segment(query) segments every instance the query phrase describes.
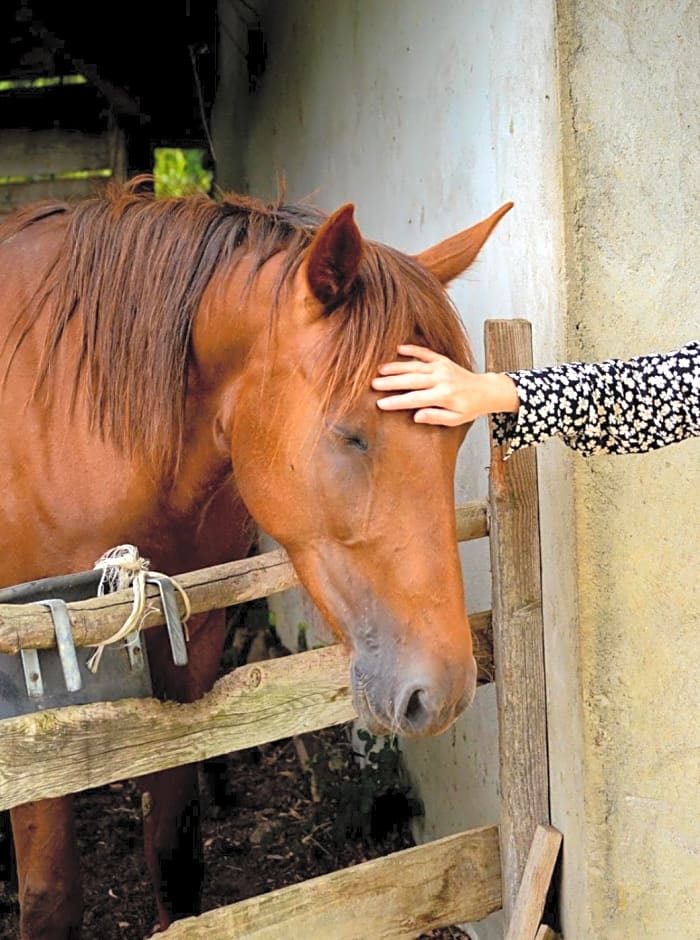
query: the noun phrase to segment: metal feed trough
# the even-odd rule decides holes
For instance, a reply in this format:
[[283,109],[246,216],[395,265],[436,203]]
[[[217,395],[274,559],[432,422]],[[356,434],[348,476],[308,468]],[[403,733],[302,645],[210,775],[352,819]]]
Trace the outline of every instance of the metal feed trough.
[[[50,609],[56,637],[56,647],[49,649],[24,649],[15,654],[0,654],[0,719],[11,717],[52,708],[137,697],[142,698],[153,696],[151,677],[145,646],[138,631],[132,632],[123,643],[105,647],[98,669],[94,674],[88,667],[84,650],[75,650],[67,602],[85,600],[97,596],[101,573],[98,569],[66,575],[37,580],[0,589],[0,604],[39,604]],[[158,585],[175,665],[185,665],[187,660],[184,630],[180,619],[175,591],[169,579],[149,573],[146,581]]]

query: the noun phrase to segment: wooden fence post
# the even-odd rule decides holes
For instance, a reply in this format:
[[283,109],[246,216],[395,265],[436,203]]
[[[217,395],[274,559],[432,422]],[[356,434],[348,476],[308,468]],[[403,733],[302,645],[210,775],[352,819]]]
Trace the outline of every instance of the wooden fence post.
[[[493,590],[492,613],[495,667],[498,704],[501,802],[499,830],[500,836],[504,915],[507,928],[510,921],[536,826],[549,823],[549,795],[538,504],[536,456],[532,448],[515,453],[504,463],[500,447],[492,445],[490,481],[490,546]],[[487,320],[485,324],[486,370],[500,372],[532,367],[531,327],[528,320]]]

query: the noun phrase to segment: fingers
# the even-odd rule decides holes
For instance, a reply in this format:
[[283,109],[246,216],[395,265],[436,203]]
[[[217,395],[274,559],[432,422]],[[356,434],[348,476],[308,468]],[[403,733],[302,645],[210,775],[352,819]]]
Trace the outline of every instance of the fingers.
[[403,375],[409,373],[419,373],[428,374],[434,367],[434,363],[424,363],[414,359],[398,360],[380,365],[378,371],[382,375]]
[[414,391],[408,391],[401,394],[384,397],[377,400],[377,405],[381,410],[392,411],[407,409],[414,409],[430,407],[436,405],[435,395],[432,389],[418,389]]
[[409,356],[426,363],[434,362],[444,357],[430,349],[421,346],[410,344],[401,344],[398,348],[399,355]]
[[390,411],[409,409],[416,409],[413,417],[415,422],[419,423],[452,427],[467,423],[469,419],[462,413],[446,408],[432,406],[433,401],[420,392],[409,392],[401,395],[391,396],[377,400],[377,405],[381,410]]
[[381,375],[394,374],[402,374],[408,372],[416,372],[429,371],[434,363],[442,361],[445,357],[426,348],[409,344],[405,344],[398,347],[398,353],[409,358],[402,360],[397,360],[380,365],[378,370]]
[[398,354],[408,358],[382,364],[378,370],[379,374],[371,382],[372,388],[378,391],[396,393],[377,399],[377,406],[384,411],[414,410],[414,422],[434,425],[455,426],[467,423],[474,419],[473,408],[462,408],[465,388],[473,377],[468,371],[457,365],[448,358],[427,348],[412,344],[398,345]]
[[398,372],[383,376],[374,378],[371,383],[372,387],[376,390],[383,391],[407,390],[405,391],[433,388],[438,380],[432,373]]
[[414,421],[418,423],[437,425],[452,427],[467,423],[467,419],[464,414],[449,409],[437,408],[424,408],[417,410],[414,416]]

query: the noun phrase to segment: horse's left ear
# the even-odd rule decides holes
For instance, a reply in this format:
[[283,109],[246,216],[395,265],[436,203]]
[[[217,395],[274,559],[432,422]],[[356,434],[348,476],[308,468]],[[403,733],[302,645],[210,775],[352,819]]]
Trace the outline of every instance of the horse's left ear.
[[334,212],[319,228],[309,248],[306,263],[306,275],[309,287],[315,299],[325,307],[332,305],[348,293],[357,276],[363,249],[363,242],[361,234],[354,220],[354,204],[346,204]]
[[415,257],[417,261],[430,270],[443,284],[447,284],[470,266],[499,221],[514,206],[513,202],[507,202],[487,218],[467,229],[427,249]]

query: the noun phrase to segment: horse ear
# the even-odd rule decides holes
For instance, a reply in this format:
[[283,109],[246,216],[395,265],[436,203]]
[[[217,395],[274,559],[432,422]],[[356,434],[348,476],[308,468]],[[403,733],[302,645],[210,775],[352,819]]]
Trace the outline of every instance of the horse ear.
[[357,276],[363,249],[363,242],[361,234],[354,220],[354,204],[346,204],[334,212],[319,228],[309,248],[306,266],[306,277],[313,296],[325,307],[337,302],[342,296],[348,293]]
[[429,269],[443,284],[447,284],[470,266],[499,221],[513,206],[514,202],[507,202],[487,218],[467,229],[427,249],[415,257],[417,261]]

